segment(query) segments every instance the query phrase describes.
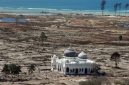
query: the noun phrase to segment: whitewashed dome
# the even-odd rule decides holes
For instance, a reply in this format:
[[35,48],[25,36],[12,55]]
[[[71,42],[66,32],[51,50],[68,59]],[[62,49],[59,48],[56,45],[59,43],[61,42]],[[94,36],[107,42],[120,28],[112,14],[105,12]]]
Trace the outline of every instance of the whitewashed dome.
[[55,55],[54,54],[52,58],[54,59],[59,58]]
[[77,55],[76,51],[72,48],[69,48],[64,51],[64,56],[69,57],[77,57]]
[[82,52],[78,54],[78,57],[81,59],[87,59],[87,54],[86,53],[82,51]]

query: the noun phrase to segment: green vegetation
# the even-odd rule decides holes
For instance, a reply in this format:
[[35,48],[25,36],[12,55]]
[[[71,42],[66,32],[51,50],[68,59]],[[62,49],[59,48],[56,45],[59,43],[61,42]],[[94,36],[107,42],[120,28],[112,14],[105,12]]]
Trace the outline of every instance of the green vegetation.
[[98,74],[101,69],[99,65],[95,64],[94,67],[93,71],[94,71],[95,74]]
[[114,4],[114,8],[115,16],[117,15],[118,4],[116,4],[118,3]]
[[122,7],[122,3],[118,3],[119,14],[120,16],[120,11]]
[[46,35],[43,31],[40,36],[40,40],[43,42],[47,40],[47,36]]
[[30,64],[28,67],[28,73],[30,74],[34,72],[36,68],[34,64]]
[[119,41],[122,41],[123,37],[121,34],[119,37]]
[[103,16],[104,12],[106,3],[106,0],[102,0],[101,2],[101,6],[102,14]]
[[[114,7],[115,17],[117,14],[118,12],[119,14],[117,15],[121,16],[120,15],[121,12],[120,12],[122,8],[122,3],[120,2],[116,2],[118,3],[115,3],[113,7]],[[106,0],[101,0],[101,5],[100,3],[102,14],[103,16],[104,14],[105,6],[107,2]],[[126,3],[124,6],[125,11],[125,15],[128,13],[129,3]]]
[[19,74],[21,71],[21,66],[20,66],[16,64],[5,64],[2,71],[3,72],[6,74]]
[[126,16],[127,11],[128,13],[129,3],[126,3],[125,6],[125,10],[126,10],[125,14]]
[[121,56],[118,52],[114,52],[111,56],[110,60],[115,62],[115,67],[118,68],[118,64],[120,61],[120,56]]

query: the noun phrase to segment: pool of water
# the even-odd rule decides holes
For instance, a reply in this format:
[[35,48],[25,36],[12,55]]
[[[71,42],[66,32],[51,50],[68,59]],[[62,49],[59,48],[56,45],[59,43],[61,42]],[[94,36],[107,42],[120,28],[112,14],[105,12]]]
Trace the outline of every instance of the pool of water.
[[16,18],[0,18],[0,22],[13,23],[17,22],[16,21],[24,23],[28,21],[25,19],[20,19],[16,20]]
[[0,22],[16,22],[16,19],[14,18],[2,18],[1,17]]

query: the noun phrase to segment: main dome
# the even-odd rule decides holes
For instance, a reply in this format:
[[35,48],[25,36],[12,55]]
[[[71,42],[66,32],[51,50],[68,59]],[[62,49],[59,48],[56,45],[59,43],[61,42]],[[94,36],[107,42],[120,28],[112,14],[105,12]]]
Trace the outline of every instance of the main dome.
[[69,57],[77,57],[77,54],[75,50],[71,48],[69,48],[64,51],[64,56]]
[[82,51],[83,52],[79,53],[78,57],[81,59],[87,59],[87,54],[86,53]]

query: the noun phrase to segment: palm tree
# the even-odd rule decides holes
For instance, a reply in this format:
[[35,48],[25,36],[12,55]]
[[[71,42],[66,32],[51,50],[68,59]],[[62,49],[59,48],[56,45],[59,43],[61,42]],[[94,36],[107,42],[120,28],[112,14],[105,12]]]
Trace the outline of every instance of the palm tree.
[[122,3],[118,3],[119,12],[119,16],[120,16],[120,12],[122,7]]
[[129,5],[128,3],[126,4],[125,5],[125,11],[126,9],[125,13],[125,17],[128,9]]
[[104,12],[106,3],[106,0],[102,0],[101,2],[101,6],[102,14],[103,16]]
[[116,3],[115,5],[114,3],[114,7],[115,17],[117,15],[118,5],[118,3]]
[[121,56],[118,52],[114,52],[111,56],[110,60],[115,62],[115,67],[118,68],[118,64],[120,61],[120,56]]

